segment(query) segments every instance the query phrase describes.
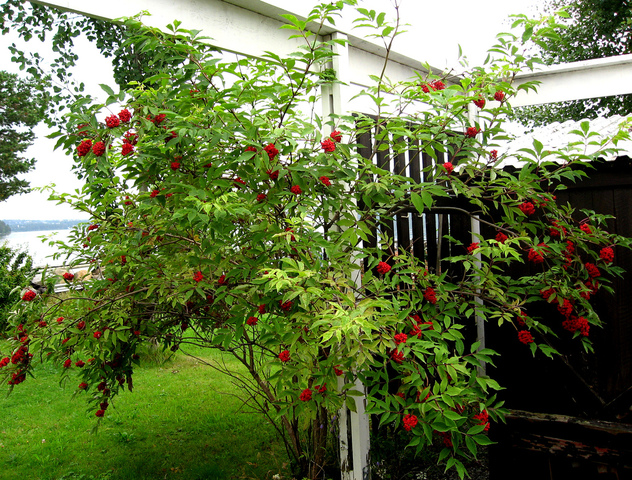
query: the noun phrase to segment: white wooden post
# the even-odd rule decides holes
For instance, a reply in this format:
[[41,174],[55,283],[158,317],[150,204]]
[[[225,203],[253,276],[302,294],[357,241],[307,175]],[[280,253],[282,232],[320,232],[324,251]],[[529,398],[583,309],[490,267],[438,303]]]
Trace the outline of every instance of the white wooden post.
[[[342,480],[370,480],[370,459],[369,418],[366,414],[366,403],[365,386],[357,379],[354,388],[364,395],[353,397],[356,411],[352,412],[345,405],[338,411],[338,420],[340,436],[339,441]],[[321,94],[323,119],[328,120],[331,114],[342,115],[347,115],[351,113],[349,108],[351,95],[350,55],[348,43],[344,45],[334,44],[332,48],[335,55],[332,60],[331,65],[339,82],[329,86],[323,86]],[[335,31],[330,37],[332,39],[348,41],[347,35]],[[362,282],[359,268],[354,275],[353,281],[357,286]],[[342,387],[343,382],[339,380],[339,386]]]

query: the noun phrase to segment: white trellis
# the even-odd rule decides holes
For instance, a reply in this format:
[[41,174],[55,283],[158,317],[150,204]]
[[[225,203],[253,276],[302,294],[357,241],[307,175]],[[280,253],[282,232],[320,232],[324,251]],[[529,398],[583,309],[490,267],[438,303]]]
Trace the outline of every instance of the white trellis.
[[[280,14],[291,14],[302,20],[306,18],[313,1],[276,0],[110,0],[106,2],[79,0],[30,0],[51,7],[108,20],[135,15],[142,11],[152,12],[143,22],[158,28],[163,28],[175,19],[182,21],[185,27],[203,29],[203,35],[212,37],[210,43],[222,50],[259,58],[268,50],[282,56],[296,50],[301,40],[288,38],[288,33],[280,28],[284,22]],[[521,92],[511,101],[514,107],[632,93],[632,54],[615,57],[579,62],[542,68],[538,72],[519,75],[514,79],[518,84],[530,81],[540,81],[538,92]],[[337,84],[322,92],[324,117],[330,114],[344,115],[350,112],[368,111],[361,99],[352,100],[358,92],[372,84],[369,76],[381,71],[384,64],[386,52],[383,46],[376,41],[353,35],[349,21],[342,18],[335,27],[326,27],[320,32],[325,36],[348,39],[347,46],[335,45],[337,55],[333,61],[337,77],[344,85]],[[357,414],[345,410],[340,413],[341,455],[344,480],[366,480],[370,478],[368,417],[364,413],[366,397],[356,397]],[[419,60],[391,50],[386,75],[393,83],[410,79],[417,72],[425,73]],[[432,69],[434,73],[441,73],[440,69]],[[479,331],[482,341],[485,336]],[[362,384],[356,387],[362,391]]]

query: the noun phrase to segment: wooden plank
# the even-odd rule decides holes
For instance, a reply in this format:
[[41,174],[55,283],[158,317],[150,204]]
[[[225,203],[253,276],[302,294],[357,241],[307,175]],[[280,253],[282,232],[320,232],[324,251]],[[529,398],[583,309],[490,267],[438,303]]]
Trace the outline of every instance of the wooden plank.
[[[368,160],[371,161],[372,147],[372,138],[371,131],[365,131],[358,136],[356,140],[359,145],[358,150],[359,155]],[[364,248],[372,248],[376,247],[377,243],[376,228],[371,228],[372,234],[367,235],[367,241],[363,241]],[[361,196],[358,197],[358,203],[360,210],[366,210],[366,206]],[[369,224],[374,223],[376,218],[372,217],[366,219]],[[359,179],[368,183],[372,180],[369,175],[366,178]],[[365,258],[363,262],[364,269],[366,269],[368,264],[368,258]]]
[[[612,333],[615,344],[615,348],[618,352],[617,363],[611,366],[611,374],[613,378],[612,393],[618,395],[626,391],[632,384],[632,310],[630,306],[629,292],[632,292],[632,252],[628,249],[615,246],[615,265],[625,268],[626,272],[623,277],[615,279],[612,285],[616,293],[614,297],[609,296],[608,300],[613,307],[613,315],[611,325]],[[632,190],[625,188],[615,188],[613,194],[613,214],[616,218],[616,233],[623,236],[632,237]],[[617,411],[622,411],[626,406],[620,397],[614,406]]]
[[517,410],[513,410],[506,416],[507,428],[502,439],[505,448],[547,453],[552,455],[573,458],[579,458],[597,463],[626,465],[632,467],[632,425],[591,419],[585,419],[569,416],[538,413]]
[[[377,166],[382,169],[387,171],[392,172],[392,168],[391,153],[389,150],[379,150],[377,153]],[[394,242],[394,220],[386,218],[379,219],[380,223],[379,230],[381,230],[382,234]],[[392,261],[387,262],[392,265]]]
[[[438,245],[437,244],[437,228],[436,217],[434,213],[424,213],[425,226],[426,260],[429,269],[436,270],[437,262]],[[422,162],[424,181],[429,182],[433,180],[432,170],[434,163],[434,159],[429,154],[424,151],[422,154]]]
[[[425,263],[425,239],[423,221],[422,216],[414,209],[409,213],[412,225],[412,246],[414,256],[420,261]],[[410,146],[409,155],[409,163],[410,175],[414,182],[421,183],[422,179],[422,162],[420,146],[420,140],[411,140],[408,141]]]
[[[398,213],[395,220],[397,232],[398,246],[398,250],[402,249],[410,253],[412,242],[410,230],[409,212]],[[405,150],[395,156],[393,164],[393,169],[396,174],[404,176],[408,176],[408,172],[407,157]],[[405,148],[405,138],[399,138],[397,148]]]

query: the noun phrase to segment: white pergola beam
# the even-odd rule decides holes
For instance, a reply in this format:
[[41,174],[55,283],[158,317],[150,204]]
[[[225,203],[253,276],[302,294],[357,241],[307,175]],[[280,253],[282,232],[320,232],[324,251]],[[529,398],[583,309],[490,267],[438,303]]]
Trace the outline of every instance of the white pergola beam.
[[549,66],[532,73],[517,75],[515,79],[518,84],[534,81],[540,82],[537,92],[527,92],[521,91],[511,102],[513,107],[527,106],[573,100],[612,96],[632,93],[632,54]]

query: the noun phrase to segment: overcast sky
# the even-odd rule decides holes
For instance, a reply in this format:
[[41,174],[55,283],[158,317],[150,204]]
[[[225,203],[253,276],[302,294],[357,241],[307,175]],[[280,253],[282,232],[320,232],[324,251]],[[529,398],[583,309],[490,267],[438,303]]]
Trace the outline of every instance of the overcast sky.
[[[448,3],[426,0],[400,0],[402,18],[409,24],[407,33],[396,40],[395,50],[441,69],[457,66],[458,44],[460,44],[471,65],[481,64],[485,58],[487,49],[493,45],[496,34],[509,29],[508,15],[533,12],[541,0],[452,0]],[[34,188],[54,183],[58,191],[72,192],[82,186],[71,172],[72,160],[59,151],[53,151],[55,142],[44,137],[49,133],[45,127],[39,126],[36,131],[38,138],[33,146],[27,151],[27,156],[38,159],[35,170],[24,176]],[[15,196],[4,202],[0,202],[0,219],[65,219],[86,218],[64,205],[60,205],[47,201],[48,194],[33,192],[28,194]],[[86,84],[87,90],[94,95],[103,95],[98,84],[105,83],[115,87],[109,61],[101,57],[95,47],[85,40],[77,39],[76,46],[79,57],[79,64],[74,72],[75,76]],[[10,54],[7,48],[15,39],[8,36],[0,37],[0,64],[4,70],[18,72],[18,67],[10,62]],[[389,12],[391,0],[364,0],[368,7]],[[31,40],[26,48],[42,53],[46,52],[46,46]],[[189,28],[203,28],[203,26],[194,25]]]

